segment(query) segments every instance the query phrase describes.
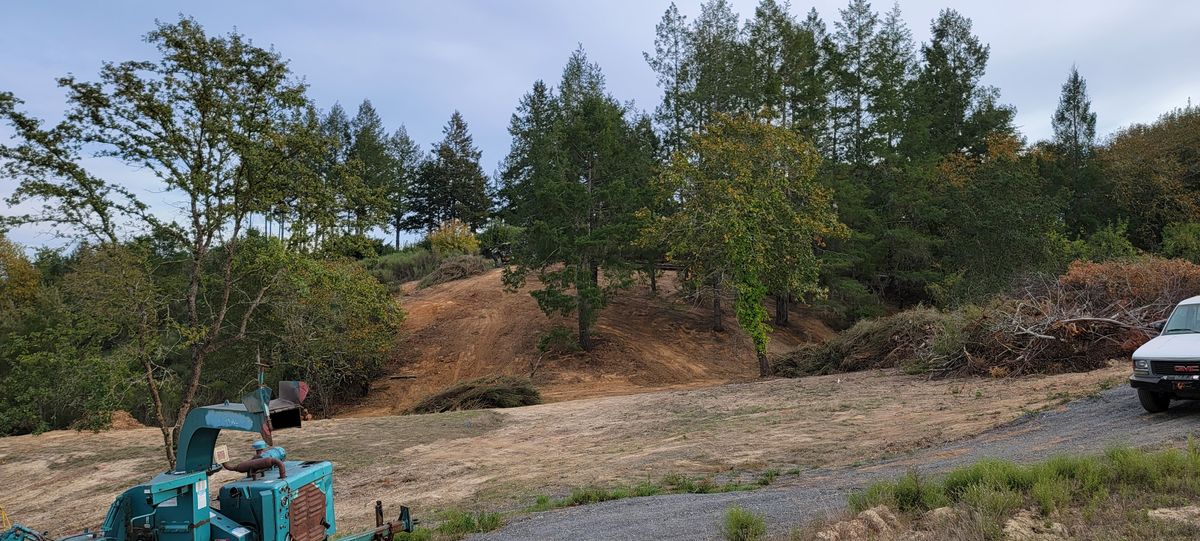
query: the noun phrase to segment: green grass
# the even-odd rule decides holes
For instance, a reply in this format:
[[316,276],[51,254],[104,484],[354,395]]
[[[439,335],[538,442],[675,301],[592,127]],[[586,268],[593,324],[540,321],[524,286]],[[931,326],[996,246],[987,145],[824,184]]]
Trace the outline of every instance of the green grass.
[[474,533],[483,533],[498,529],[503,523],[503,514],[483,511],[474,513],[458,510],[447,510],[439,514],[440,523],[434,530],[441,539],[460,539]]
[[766,538],[766,526],[763,516],[738,506],[733,506],[726,510],[720,526],[721,535],[728,541],[756,541]]
[[[914,518],[937,507],[952,506],[967,510],[985,539],[998,539],[1008,518],[1021,509],[1033,509],[1045,516],[1077,509],[1082,519],[1102,522],[1107,520],[1126,528],[1130,524],[1146,521],[1144,509],[1192,504],[1200,495],[1200,448],[1190,442],[1187,448],[1148,451],[1116,446],[1100,456],[1058,456],[1038,463],[1019,465],[1005,460],[987,459],[952,471],[937,479],[925,478],[914,472],[889,481],[879,482],[849,497],[848,504],[853,514],[881,504]],[[1134,534],[1134,538],[1154,539],[1158,537]],[[1138,516],[1129,515],[1130,509],[1141,510]]]
[[589,486],[572,489],[567,496],[558,499],[543,494],[537,497],[534,504],[524,509],[529,512],[536,512],[621,499],[669,494],[693,493],[697,494],[716,493],[753,490],[770,484],[779,473],[774,470],[768,470],[752,484],[733,482],[720,482],[708,477],[692,477],[681,474],[668,474],[658,481],[645,481],[632,485],[621,485],[612,487]]

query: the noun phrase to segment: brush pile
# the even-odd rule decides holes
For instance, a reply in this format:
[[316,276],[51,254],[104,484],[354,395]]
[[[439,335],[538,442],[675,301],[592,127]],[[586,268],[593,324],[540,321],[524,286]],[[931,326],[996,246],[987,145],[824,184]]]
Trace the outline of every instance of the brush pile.
[[539,404],[541,402],[540,395],[529,379],[510,376],[486,376],[478,379],[461,382],[425,399],[411,409],[411,413],[432,413],[465,410],[514,407]]
[[1008,293],[986,304],[949,311],[920,307],[882,318],[864,320],[827,343],[797,350],[775,364],[778,375],[796,376],[877,368],[901,367],[910,372],[937,376],[983,374],[999,377],[1035,373],[1055,373],[1092,370],[1103,367],[1112,359],[1125,357],[1155,334],[1153,324],[1166,318],[1178,301],[1200,293],[1200,265],[1181,260],[1149,258],[1098,263],[1075,261],[1061,277],[1032,277]]

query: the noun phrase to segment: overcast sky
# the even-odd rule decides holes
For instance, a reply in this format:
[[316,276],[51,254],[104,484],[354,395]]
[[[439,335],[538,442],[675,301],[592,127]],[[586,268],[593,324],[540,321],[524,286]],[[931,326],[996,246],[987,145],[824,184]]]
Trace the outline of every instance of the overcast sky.
[[[103,62],[153,58],[153,51],[140,38],[158,19],[169,21],[183,13],[194,16],[212,34],[236,29],[262,46],[273,45],[309,85],[309,95],[324,109],[339,101],[351,114],[364,97],[372,101],[390,131],[402,123],[425,148],[440,138],[442,127],[455,108],[463,113],[483,154],[483,168],[490,174],[508,150],[507,122],[520,96],[538,79],[556,82],[568,54],[580,43],[605,72],[610,91],[619,99],[651,111],[661,95],[641,53],[653,47],[654,29],[668,2],[647,0],[591,1],[548,0],[373,2],[207,0],[203,2],[145,1],[75,1],[15,2],[5,5],[0,23],[0,89],[15,93],[35,116],[57,121],[63,110],[63,96],[53,78],[69,73],[92,80]],[[1050,134],[1049,120],[1070,67],[1075,63],[1087,81],[1101,135],[1133,122],[1149,122],[1161,113],[1200,97],[1200,1],[1145,1],[1061,0],[960,2],[911,0],[899,4],[917,42],[927,41],[929,23],[939,10],[950,5],[974,21],[974,31],[992,50],[985,83],[999,87],[1002,101],[1017,107],[1017,125],[1031,142]],[[97,166],[150,200],[162,199],[143,174],[109,162]],[[795,1],[791,10],[800,17],[814,6],[831,27],[845,1]],[[61,244],[37,228],[21,228],[10,236],[25,245]],[[757,0],[733,0],[744,19],[752,14]],[[684,15],[695,16],[700,1],[678,2]],[[0,178],[0,197],[10,193],[13,180]],[[877,2],[876,11],[886,12],[892,4]]]

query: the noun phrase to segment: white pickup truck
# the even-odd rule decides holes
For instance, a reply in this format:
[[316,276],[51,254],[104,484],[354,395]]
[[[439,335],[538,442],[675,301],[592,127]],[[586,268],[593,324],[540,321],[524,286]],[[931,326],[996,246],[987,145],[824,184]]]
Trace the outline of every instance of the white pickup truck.
[[1131,386],[1137,390],[1140,403],[1148,412],[1155,413],[1166,411],[1172,399],[1200,399],[1200,295],[1180,302],[1163,326],[1159,335],[1137,349],[1133,354],[1133,374],[1129,379]]

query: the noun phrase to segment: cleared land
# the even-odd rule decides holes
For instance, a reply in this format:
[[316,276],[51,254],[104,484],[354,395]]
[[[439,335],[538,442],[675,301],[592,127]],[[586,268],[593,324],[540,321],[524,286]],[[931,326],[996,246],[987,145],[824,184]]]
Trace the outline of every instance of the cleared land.
[[[973,436],[1035,410],[1055,408],[1072,398],[1092,395],[1126,373],[1124,365],[1090,373],[1006,379],[955,379],[935,381],[888,371],[722,385],[708,388],[595,398],[498,411],[320,420],[279,434],[278,442],[288,448],[290,457],[331,459],[335,464],[339,527],[358,530],[371,523],[371,503],[378,497],[391,509],[402,502],[412,505],[419,516],[448,507],[511,509],[529,504],[537,494],[561,494],[576,486],[657,480],[667,473],[732,476],[772,468],[802,471],[780,482],[799,482],[828,469],[879,461],[918,449]],[[14,520],[61,533],[99,525],[110,501],[122,490],[163,468],[158,430],[143,428],[94,434],[65,431],[0,439],[0,503]],[[248,435],[223,435],[234,450],[247,448]],[[221,473],[216,483],[236,475]]]
[[[424,398],[459,381],[495,374],[531,377],[547,402],[671,389],[694,388],[757,378],[757,369],[748,337],[738,329],[732,315],[727,313],[727,332],[711,332],[709,310],[679,301],[673,272],[660,278],[660,291],[654,295],[644,283],[618,294],[600,316],[594,330],[596,344],[593,351],[563,356],[542,356],[537,347],[539,337],[557,324],[573,329],[574,319],[545,317],[530,294],[531,286],[516,292],[504,291],[499,268],[484,274],[423,289],[408,284],[400,300],[406,312],[404,349],[389,369],[391,375],[376,382],[369,397],[361,404],[340,413],[344,416],[400,414]],[[798,307],[791,312],[792,324],[772,334],[772,353],[784,353],[803,343],[828,340],[834,331]]]

